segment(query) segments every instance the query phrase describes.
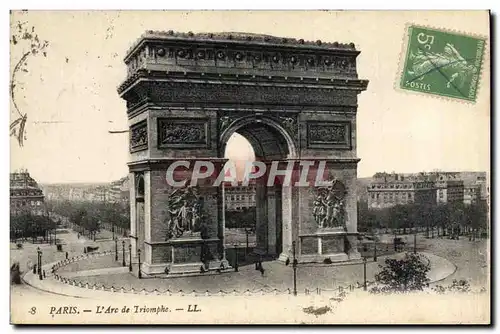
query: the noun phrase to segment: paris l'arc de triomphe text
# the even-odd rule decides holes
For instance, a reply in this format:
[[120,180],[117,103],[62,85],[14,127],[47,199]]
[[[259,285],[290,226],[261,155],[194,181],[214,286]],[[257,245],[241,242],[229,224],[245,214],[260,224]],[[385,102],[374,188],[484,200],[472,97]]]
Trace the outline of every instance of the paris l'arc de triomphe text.
[[206,186],[176,188],[166,183],[166,170],[176,160],[196,161],[201,159],[222,167],[227,140],[233,133],[238,132],[251,143],[258,160],[287,162],[304,160],[325,161],[329,187],[256,186],[256,241],[255,254],[291,260],[293,243],[299,262],[344,261],[359,259],[357,248],[357,207],[356,184],[358,158],[356,152],[356,121],[358,94],[367,88],[368,81],[359,79],[356,68],[357,51],[354,44],[316,42],[247,33],[185,33],[148,31],[131,47],[126,56],[127,76],[117,91],[126,102],[129,125],[129,153],[132,255],[136,263],[139,250],[144,274],[168,274],[216,270],[227,267],[224,243],[223,188]]

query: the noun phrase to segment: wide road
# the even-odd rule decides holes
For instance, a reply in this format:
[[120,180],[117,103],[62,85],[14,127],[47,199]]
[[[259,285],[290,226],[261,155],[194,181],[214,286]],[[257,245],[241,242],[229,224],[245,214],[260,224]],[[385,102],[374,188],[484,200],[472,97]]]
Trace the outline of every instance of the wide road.
[[[16,244],[10,243],[10,254],[11,264],[15,262],[19,262],[20,268],[23,273],[37,261],[37,246],[42,250],[42,263],[48,263],[64,259],[67,251],[69,257],[82,254],[84,246],[90,244],[99,246],[99,251],[110,250],[114,250],[115,244],[111,240],[93,242],[88,240],[82,236],[78,237],[78,233],[70,229],[58,229],[57,236],[63,245],[63,252],[58,252],[55,245],[24,243],[21,250],[17,249]],[[53,298],[55,294],[36,289],[25,284],[19,285],[11,285],[11,308],[16,308],[16,301],[36,300],[49,297]],[[57,298],[61,298],[61,303],[73,301],[77,298],[58,295]],[[121,250],[121,239],[118,246]],[[128,239],[124,239],[128,247]]]

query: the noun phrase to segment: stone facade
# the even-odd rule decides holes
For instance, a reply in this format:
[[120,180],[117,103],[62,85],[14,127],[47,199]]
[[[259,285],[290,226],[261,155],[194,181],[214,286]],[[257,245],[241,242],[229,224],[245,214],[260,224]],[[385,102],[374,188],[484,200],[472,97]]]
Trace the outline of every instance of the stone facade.
[[395,174],[389,174],[379,178],[375,178],[368,188],[368,207],[376,209],[391,207],[400,204],[420,204],[435,205],[437,202],[437,195],[435,182],[420,178],[416,176],[412,176]]
[[[356,130],[357,95],[367,88],[368,81],[357,79],[356,60],[358,53],[353,44],[315,42],[251,34],[199,34],[149,31],[130,50],[125,58],[127,77],[117,91],[126,102],[130,129],[130,172],[134,182],[130,187],[131,225],[134,234],[133,255],[139,248],[144,254],[143,270],[147,273],[199,270],[201,263],[209,269],[226,267],[224,248],[224,220],[220,187],[200,186],[196,195],[183,195],[185,205],[179,207],[177,202],[179,188],[172,188],[163,180],[169,165],[178,160],[194,161],[200,159],[215,162],[220,168],[225,163],[224,154],[228,139],[235,131],[245,137],[253,146],[258,161],[279,160],[284,167],[291,163],[298,174],[305,168],[297,162],[306,159],[325,162],[327,180],[345,190],[328,196],[321,200],[325,213],[335,223],[321,228],[313,218],[314,199],[318,197],[316,189],[276,184],[271,187],[261,184],[256,185],[256,213],[257,253],[278,256],[284,260],[292,256],[294,244],[299,261],[320,261],[327,257],[340,261],[358,258],[355,239],[357,231],[356,180],[357,175]],[[203,222],[208,226],[201,232],[187,233],[177,226],[172,233],[172,211],[180,218],[183,211],[198,218],[198,201],[203,204],[203,212],[194,225]],[[140,193],[137,182],[143,182],[144,194]],[[193,171],[190,166],[185,172],[186,177]],[[342,206],[342,215],[338,215],[338,206]],[[209,261],[204,255],[210,252]]]
[[481,198],[481,186],[476,184],[471,184],[473,185],[467,185],[464,189],[464,204],[469,205],[478,203]]
[[454,203],[458,202],[459,203],[464,201],[464,184],[462,180],[442,180],[436,181],[437,195],[437,201],[439,204],[444,203]]
[[[440,204],[451,203],[458,203],[467,201],[462,173],[458,172],[436,172],[426,173],[423,172],[419,173],[377,173],[368,187],[368,204],[370,208],[381,208],[390,207],[398,204],[425,203],[429,204],[435,199],[434,203]],[[431,194],[430,191],[434,191],[435,195]]]
[[240,210],[251,208],[256,206],[256,190],[255,183],[252,182],[245,186],[241,181],[237,185],[233,185],[229,182],[225,182],[225,190],[224,194],[225,198],[225,206],[227,211],[242,211]]
[[10,173],[10,211],[12,215],[28,214],[42,216],[47,214],[45,206],[43,190],[40,188],[37,183],[30,175],[27,171],[21,171],[21,172]]

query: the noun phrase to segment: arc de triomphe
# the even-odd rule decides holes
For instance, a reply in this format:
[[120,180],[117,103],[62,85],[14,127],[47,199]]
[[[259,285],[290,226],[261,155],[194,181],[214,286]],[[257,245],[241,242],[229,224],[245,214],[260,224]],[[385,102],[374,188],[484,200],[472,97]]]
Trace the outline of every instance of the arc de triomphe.
[[[166,171],[176,161],[209,161],[218,166],[223,166],[226,143],[235,131],[243,136],[252,144],[257,159],[264,161],[279,161],[283,168],[291,163],[297,172],[304,168],[300,161],[324,162],[330,187],[257,186],[256,253],[278,257],[282,260],[291,259],[293,241],[299,262],[321,262],[326,258],[336,261],[359,259],[357,248],[357,209],[356,180],[357,176],[356,131],[357,95],[367,88],[368,81],[359,79],[356,68],[357,51],[354,44],[316,42],[244,33],[184,33],[147,31],[126,54],[127,77],[117,91],[126,102],[130,131],[130,189],[132,254],[136,263],[139,249],[141,253],[142,270],[145,274],[180,273],[219,269],[226,266],[224,246],[224,213],[221,187],[173,187],[166,182]],[[188,177],[192,171],[191,166],[181,172]]]

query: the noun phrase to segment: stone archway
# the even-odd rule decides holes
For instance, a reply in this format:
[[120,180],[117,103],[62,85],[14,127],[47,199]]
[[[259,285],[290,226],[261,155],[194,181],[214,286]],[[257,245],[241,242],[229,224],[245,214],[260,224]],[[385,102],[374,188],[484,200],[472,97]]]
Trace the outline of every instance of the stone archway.
[[[257,115],[251,115],[229,120],[227,126],[221,134],[220,141],[221,153],[224,152],[228,140],[233,133],[238,133],[248,140],[254,150],[256,160],[268,162],[293,160],[297,159],[297,149],[292,137],[288,130],[280,124],[279,118]],[[291,247],[290,238],[283,239],[283,235],[287,235],[292,227],[292,218],[290,213],[284,213],[284,206],[291,206],[290,197],[286,197],[283,203],[283,187],[277,183],[272,186],[265,184],[268,179],[258,179],[265,182],[257,182],[256,187],[256,246],[254,253],[268,257],[276,257]]]
[[[299,262],[324,260],[343,261],[360,258],[356,248],[357,220],[356,174],[358,161],[356,129],[357,95],[367,88],[368,81],[357,78],[356,59],[359,53],[353,44],[314,42],[264,35],[233,33],[181,33],[148,31],[127,52],[125,62],[128,70],[126,79],[117,91],[126,102],[130,129],[130,167],[131,179],[140,174],[144,180],[144,223],[136,219],[137,187],[131,184],[131,229],[140,223],[145,233],[137,236],[132,248],[143,247],[143,272],[149,274],[226,269],[222,196],[222,188],[208,186],[178,188],[167,182],[173,166],[184,160],[185,168],[176,170],[177,176],[191,178],[197,165],[208,161],[221,169],[226,161],[223,157],[227,139],[235,131],[247,138],[253,146],[257,156],[266,161],[279,161],[279,168],[290,168],[299,173],[308,169],[301,162],[312,161],[326,170],[322,174],[335,188],[282,186],[279,193],[274,195],[274,204],[261,205],[259,224],[261,252],[272,252],[270,233],[269,219],[282,220],[280,260],[291,259],[293,243]],[[276,207],[276,197],[281,200],[281,209],[273,212],[269,207]],[[267,187],[260,196],[265,197],[271,193]],[[319,223],[318,216],[328,224]]]

